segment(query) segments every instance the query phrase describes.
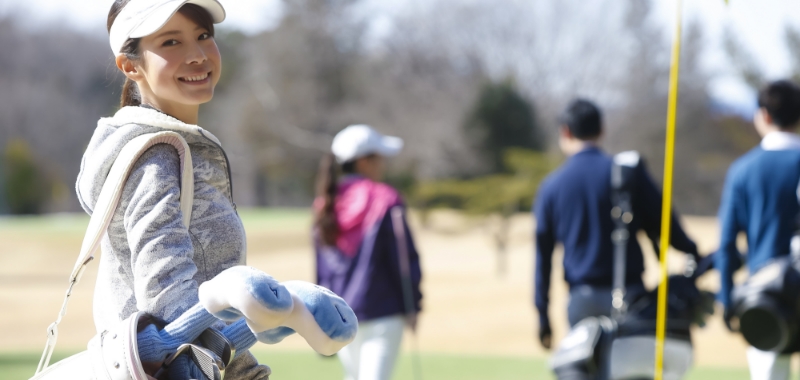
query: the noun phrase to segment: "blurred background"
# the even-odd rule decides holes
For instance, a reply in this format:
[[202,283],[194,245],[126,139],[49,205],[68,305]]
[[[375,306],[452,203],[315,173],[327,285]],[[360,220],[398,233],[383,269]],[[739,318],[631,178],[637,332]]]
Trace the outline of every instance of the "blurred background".
[[[484,0],[221,0],[229,15],[216,34],[225,67],[213,101],[201,109],[200,125],[219,137],[232,160],[235,195],[248,231],[249,263],[281,279],[312,279],[313,260],[309,234],[313,181],[321,155],[329,149],[333,135],[348,124],[363,123],[406,140],[406,150],[390,162],[388,182],[400,189],[413,209],[412,219],[423,260],[425,301],[420,334],[423,363],[431,378],[524,378],[546,374],[546,355],[534,340],[535,316],[532,304],[532,220],[527,214],[540,180],[563,160],[556,145],[556,116],[572,97],[581,96],[595,100],[605,112],[604,148],[610,152],[640,150],[658,183],[661,177],[674,1]],[[98,119],[116,112],[122,80],[111,59],[105,25],[110,0],[0,0],[0,215],[0,326],[0,361],[0,366],[27,367],[44,341],[44,329],[58,310],[58,302],[88,219],[83,217],[73,189],[81,158]],[[675,205],[686,218],[688,232],[707,253],[717,247],[716,209],[728,164],[759,142],[750,120],[755,109],[755,89],[770,79],[800,78],[800,9],[792,0],[743,1],[703,0],[686,3],[676,148]],[[715,321],[696,336],[698,369],[692,376],[705,376],[704,367],[745,378],[743,342]],[[338,378],[336,361],[321,361],[297,340],[261,352],[280,378]],[[63,328],[63,353],[79,351],[92,334],[91,311],[92,273],[85,280]],[[566,291],[563,284],[553,290],[556,337],[564,336]],[[291,368],[319,368],[328,375],[293,373],[280,377],[277,363],[292,363]],[[655,283],[655,258],[650,256],[647,275]],[[473,300],[479,296],[492,300],[479,311]],[[403,361],[397,379],[411,372]]]

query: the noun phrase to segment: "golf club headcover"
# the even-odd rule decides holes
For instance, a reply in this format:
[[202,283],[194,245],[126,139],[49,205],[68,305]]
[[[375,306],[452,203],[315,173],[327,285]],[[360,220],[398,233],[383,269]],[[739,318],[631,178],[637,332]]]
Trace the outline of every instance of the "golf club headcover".
[[250,267],[238,266],[225,270],[209,281],[202,284],[199,289],[199,303],[160,331],[152,324],[137,335],[142,361],[160,361],[182,344],[194,341],[205,329],[211,327],[219,319],[235,322],[221,331],[231,342],[237,353],[244,352],[255,344],[256,340],[269,344],[276,344],[297,331],[314,350],[323,355],[332,355],[351,342],[356,335],[358,322],[353,311],[344,300],[329,290],[307,282],[292,281],[281,284],[269,275]]
[[324,287],[302,281],[289,281],[282,283],[292,295],[294,304],[291,314],[279,327],[261,332],[254,330],[260,342],[270,344],[278,343],[288,336],[296,332],[303,337],[310,346],[317,352],[326,356],[332,355],[351,342],[355,338],[358,327],[358,321],[353,311],[342,298]]
[[150,325],[137,334],[139,352],[142,360],[156,362],[161,361],[182,344],[192,342],[204,331],[220,319],[228,321],[239,320],[243,315],[253,331],[263,331],[280,325],[289,315],[293,307],[293,301],[289,292],[272,277],[254,268],[243,266],[236,266],[223,271],[211,280],[200,285],[199,292],[200,302],[170,323],[164,329],[158,330],[155,325]]
[[263,272],[249,266],[236,266],[223,271],[212,279],[201,284],[198,291],[199,303],[214,316],[225,321],[235,321],[242,317],[246,319],[247,323],[252,331],[265,331],[280,325],[292,312],[294,302],[289,291],[272,277]]
[[219,320],[211,314],[201,304],[197,304],[159,331],[155,325],[151,324],[141,331],[137,333],[137,343],[139,350],[140,359],[145,362],[159,362],[164,360],[169,354],[173,352],[182,344],[191,342],[198,338],[203,331]]

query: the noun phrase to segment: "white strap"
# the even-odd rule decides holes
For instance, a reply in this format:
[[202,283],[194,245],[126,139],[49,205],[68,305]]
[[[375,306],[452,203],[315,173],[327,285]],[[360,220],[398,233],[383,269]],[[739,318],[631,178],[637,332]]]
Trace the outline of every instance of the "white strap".
[[104,184],[90,219],[78,258],[69,279],[69,285],[59,314],[56,321],[48,327],[46,347],[37,369],[37,374],[47,368],[57,340],[58,332],[57,327],[66,313],[67,304],[73,288],[79,281],[88,263],[94,259],[94,253],[97,251],[118,206],[126,180],[138,159],[150,148],[157,144],[168,144],[176,148],[180,159],[181,173],[181,185],[180,204],[184,225],[188,228],[191,218],[191,212],[194,194],[194,184],[192,160],[188,144],[178,133],[169,131],[142,135],[133,139],[124,146],[114,163]]

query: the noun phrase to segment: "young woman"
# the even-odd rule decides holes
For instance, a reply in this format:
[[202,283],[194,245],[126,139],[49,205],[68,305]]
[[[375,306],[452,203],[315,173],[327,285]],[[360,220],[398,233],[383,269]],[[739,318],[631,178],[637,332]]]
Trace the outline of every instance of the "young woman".
[[[389,380],[398,354],[405,324],[416,329],[416,316],[420,309],[421,294],[419,287],[421,276],[419,258],[402,212],[404,207],[401,197],[396,190],[381,182],[384,170],[383,157],[396,155],[404,145],[399,138],[383,136],[366,125],[354,125],[344,129],[334,138],[331,155],[324,157],[318,174],[315,227],[318,283],[340,295],[353,309],[360,323],[355,341],[343,349],[338,354],[349,380]],[[337,177],[340,170],[345,175],[340,181]]]
[[[107,24],[116,65],[126,77],[122,95],[121,108],[113,117],[101,119],[84,155],[76,187],[83,208],[91,214],[110,169],[122,147],[138,135],[162,131],[178,132],[189,144],[194,171],[194,195],[192,215],[188,226],[183,224],[180,206],[180,180],[179,155],[171,145],[160,144],[149,149],[137,162],[125,184],[122,197],[103,243],[94,300],[94,319],[98,331],[102,331],[138,311],[143,311],[170,322],[198,302],[198,286],[228,268],[245,263],[245,232],[233,202],[229,163],[217,137],[197,126],[199,106],[211,100],[221,72],[221,57],[214,39],[214,24],[225,19],[225,10],[216,0],[116,0],[110,10]],[[252,355],[245,353],[239,355],[226,369],[226,379],[268,379],[271,369],[258,363]]]

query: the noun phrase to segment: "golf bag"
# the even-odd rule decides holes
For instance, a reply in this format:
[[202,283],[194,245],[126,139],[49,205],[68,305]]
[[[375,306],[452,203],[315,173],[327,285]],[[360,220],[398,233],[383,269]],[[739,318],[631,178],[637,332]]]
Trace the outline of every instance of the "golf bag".
[[[216,329],[206,329],[194,343],[182,345],[162,363],[141,363],[138,352],[137,333],[150,324],[163,328],[165,323],[139,311],[113,328],[95,336],[90,340],[87,350],[60,361],[35,375],[31,380],[59,380],[63,379],[80,380],[139,380],[168,379],[168,368],[177,357],[187,355],[208,380],[221,380],[226,366],[231,361],[233,354],[230,342]],[[155,377],[149,377],[148,373],[155,374]]]
[[105,182],[86,231],[79,256],[70,276],[68,288],[57,320],[47,328],[47,343],[33,380],[67,379],[86,380],[143,380],[154,379],[146,373],[154,373],[156,378],[163,378],[164,368],[181,355],[187,355],[204,374],[207,380],[220,380],[225,367],[232,358],[231,345],[224,336],[212,329],[208,329],[195,342],[181,346],[163,363],[153,363],[154,369],[139,360],[137,333],[152,323],[161,328],[166,324],[144,313],[136,313],[113,327],[96,335],[90,340],[87,350],[49,366],[50,360],[58,338],[58,325],[66,313],[67,305],[73,289],[80,279],[86,266],[91,262],[110,223],[120,199],[127,177],[140,156],[155,144],[169,144],[177,149],[181,166],[181,184],[180,203],[185,225],[189,226],[194,195],[194,177],[190,151],[187,143],[177,132],[165,131],[136,137],[125,145],[115,161]]
[[[626,250],[630,233],[628,226],[633,219],[632,207],[635,171],[641,160],[637,152],[623,152],[614,157],[611,179],[612,187],[612,217],[616,226],[612,236],[614,247],[614,263],[612,301],[612,319],[604,316],[586,318],[577,323],[561,343],[551,359],[551,367],[559,380],[627,380],[652,378],[654,371],[654,356],[657,303],[657,290],[638,295],[625,295]],[[711,268],[712,260],[707,256],[699,265],[691,258],[685,275],[673,275],[669,279],[668,317],[664,359],[664,379],[680,379],[691,365],[693,356],[690,329],[691,324],[703,325],[706,316],[712,312],[714,298],[711,293],[699,291],[695,284],[695,279]]]
[[[794,236],[791,241],[791,251],[789,255],[777,257],[751,275],[746,282],[733,288],[732,299],[733,314],[739,321],[739,330],[750,345],[762,351],[770,351],[787,354],[800,351],[800,340],[797,333],[800,328],[800,298],[796,297],[800,289],[800,215],[797,216]],[[800,203],[800,185],[797,192]]]

